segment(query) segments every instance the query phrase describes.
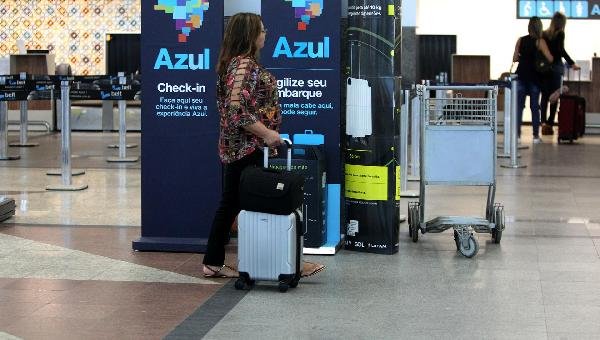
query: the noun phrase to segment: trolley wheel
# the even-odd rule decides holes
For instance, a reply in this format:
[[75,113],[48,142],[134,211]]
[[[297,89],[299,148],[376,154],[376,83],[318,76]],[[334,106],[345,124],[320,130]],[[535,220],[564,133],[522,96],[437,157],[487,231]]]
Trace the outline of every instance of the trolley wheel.
[[468,243],[468,247],[465,247],[462,242],[459,242],[459,250],[462,255],[468,258],[470,258],[476,255],[478,251],[479,246],[477,240],[472,234],[469,238]]
[[414,223],[416,224],[413,226],[412,235],[411,233],[412,239],[412,241],[416,243],[417,242],[419,242],[419,229],[418,224]]
[[495,220],[496,226],[492,231],[492,238],[495,244],[500,244],[502,238],[502,234],[505,227],[505,219],[504,214],[502,209],[496,209],[495,214]]
[[245,288],[246,284],[246,282],[244,278],[241,277],[237,279],[234,285],[236,290],[243,290]]
[[284,282],[280,282],[278,287],[280,292],[285,293],[289,289],[290,285]]
[[456,246],[456,250],[459,251],[460,249],[460,242],[458,234],[459,233],[455,230],[453,231],[455,244]]
[[408,227],[409,237],[412,237],[412,212],[410,207],[410,203],[409,202],[408,211],[408,218],[407,216]]
[[412,239],[413,242],[418,242],[419,235],[420,215],[420,206],[418,205],[413,205],[410,210],[408,214],[412,216],[411,221],[411,225],[409,225],[410,231],[410,235]]

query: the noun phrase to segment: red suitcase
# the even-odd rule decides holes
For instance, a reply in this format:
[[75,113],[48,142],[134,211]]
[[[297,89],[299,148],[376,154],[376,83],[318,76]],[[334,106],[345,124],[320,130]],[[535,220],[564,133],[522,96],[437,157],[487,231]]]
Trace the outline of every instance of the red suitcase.
[[583,135],[585,132],[585,121],[586,103],[585,98],[573,95],[560,95],[560,103],[558,115],[558,123],[559,127],[558,132],[558,142],[567,141],[572,142]]

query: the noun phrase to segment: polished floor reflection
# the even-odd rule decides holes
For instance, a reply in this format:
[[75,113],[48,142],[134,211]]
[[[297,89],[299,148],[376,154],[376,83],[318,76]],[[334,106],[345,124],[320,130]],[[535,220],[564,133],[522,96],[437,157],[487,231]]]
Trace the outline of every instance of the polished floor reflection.
[[[587,136],[575,145],[560,145],[546,136],[542,144],[533,145],[524,132],[521,162],[528,166],[521,170],[497,168],[497,201],[505,204],[507,226],[501,245],[492,244],[489,235],[477,234],[481,249],[475,258],[467,259],[456,252],[451,232],[423,235],[415,245],[408,239],[406,223],[401,224],[400,253],[390,256],[341,251],[336,256],[307,258],[327,264],[327,270],[300,283],[299,288],[282,295],[273,285],[263,284],[248,292],[236,292],[228,279],[206,280],[200,273],[201,254],[141,253],[131,251],[131,241],[140,235],[140,163],[123,165],[106,163],[105,158],[116,152],[105,146],[116,141],[116,133],[74,133],[73,138],[73,167],[86,169],[85,175],[74,177],[76,183],[86,182],[90,188],[80,192],[48,192],[45,187],[60,180],[45,174],[48,169],[58,167],[59,134],[31,136],[42,145],[36,148],[14,149],[23,155],[20,161],[0,161],[0,196],[12,196],[17,202],[17,215],[0,225],[0,339],[171,339],[287,338],[300,339],[373,338],[378,339],[449,338],[600,339],[600,159],[600,136]],[[469,187],[433,187],[427,190],[428,216],[481,214],[485,205],[485,189]],[[226,262],[235,263],[235,240],[229,248]],[[131,134],[130,141],[139,144],[139,134]],[[401,201],[401,209],[404,214],[409,200]],[[128,154],[139,155],[139,148],[128,150]],[[410,189],[416,188],[416,182],[409,182]],[[11,133],[9,140],[19,136]]]

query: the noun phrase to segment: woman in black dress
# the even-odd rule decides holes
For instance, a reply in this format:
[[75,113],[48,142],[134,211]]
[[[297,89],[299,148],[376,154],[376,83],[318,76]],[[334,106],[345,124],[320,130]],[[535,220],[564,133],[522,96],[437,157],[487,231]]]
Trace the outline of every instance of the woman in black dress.
[[543,53],[548,61],[553,62],[552,56],[542,36],[542,21],[537,17],[532,17],[529,22],[528,27],[528,34],[519,38],[516,44],[512,62],[520,62],[516,72],[518,76],[517,103],[517,124],[518,128],[517,133],[520,138],[520,134],[523,109],[524,109],[526,96],[530,96],[530,107],[532,116],[533,134],[533,143],[537,144],[541,142],[539,135],[540,112],[539,103],[541,79],[535,68],[535,60],[539,52]]

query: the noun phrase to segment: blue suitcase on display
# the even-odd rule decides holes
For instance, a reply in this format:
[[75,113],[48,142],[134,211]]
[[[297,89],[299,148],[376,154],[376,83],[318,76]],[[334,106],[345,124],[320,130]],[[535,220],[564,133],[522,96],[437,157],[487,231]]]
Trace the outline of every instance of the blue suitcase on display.
[[[326,212],[327,206],[327,167],[324,149],[324,135],[320,134],[316,134],[311,130],[305,130],[305,134],[293,134],[294,142],[292,149],[292,157],[291,164],[292,170],[304,176],[305,180],[304,189],[304,196],[302,208],[302,213],[306,231],[304,235],[304,247],[313,248],[318,248],[325,244],[327,240]],[[271,160],[269,167],[282,170],[286,168],[285,159],[280,158]]]

